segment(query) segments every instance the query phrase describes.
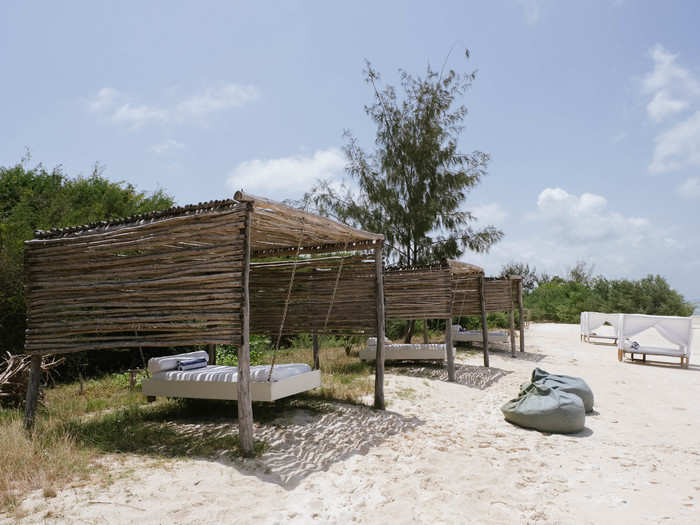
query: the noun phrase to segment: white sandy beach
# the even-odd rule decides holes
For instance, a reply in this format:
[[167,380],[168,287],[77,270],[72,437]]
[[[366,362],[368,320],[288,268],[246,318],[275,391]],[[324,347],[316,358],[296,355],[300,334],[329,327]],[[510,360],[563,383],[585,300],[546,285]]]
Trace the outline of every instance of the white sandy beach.
[[[113,465],[115,481],[109,485],[67,488],[48,500],[38,491],[22,504],[23,522],[98,523],[433,523],[699,523],[700,515],[700,325],[698,321],[690,369],[648,364],[618,363],[615,347],[580,343],[577,325],[532,324],[526,335],[527,352],[514,359],[506,352],[492,352],[490,372],[480,370],[481,354],[459,356],[461,385],[430,378],[398,375],[389,369],[387,379],[387,413],[340,404],[338,411],[322,415],[298,411],[279,423],[285,428],[267,427],[263,436],[270,444],[270,451],[260,459],[236,463],[208,460],[157,460],[136,456],[107,459]],[[596,394],[596,413],[587,417],[585,431],[576,435],[548,435],[511,426],[503,420],[499,407],[514,395],[536,365],[552,372],[584,377]]]

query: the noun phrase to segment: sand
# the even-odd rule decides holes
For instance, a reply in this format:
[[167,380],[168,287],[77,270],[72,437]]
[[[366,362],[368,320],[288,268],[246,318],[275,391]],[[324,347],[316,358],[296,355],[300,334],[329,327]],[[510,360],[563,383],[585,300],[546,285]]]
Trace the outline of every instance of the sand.
[[[699,523],[700,517],[700,363],[700,329],[698,325],[690,368],[647,364],[618,363],[616,348],[579,342],[577,325],[538,324],[527,329],[527,352],[514,359],[504,352],[492,352],[490,371],[480,368],[481,355],[459,355],[459,385],[440,381],[439,372],[411,367],[388,371],[386,393],[390,403],[386,413],[339,404],[334,412],[320,414],[299,410],[286,414],[279,427],[266,426],[262,436],[270,442],[270,450],[262,459],[241,461],[191,459],[158,461],[138,456],[106,457],[116,480],[106,486],[70,488],[46,499],[38,490],[23,503],[24,523],[48,521],[63,523],[356,523]],[[536,365],[556,373],[583,376],[596,393],[595,413],[587,417],[585,431],[572,436],[549,435],[514,427],[503,420],[499,407],[514,395]],[[645,342],[653,343],[653,332]]]

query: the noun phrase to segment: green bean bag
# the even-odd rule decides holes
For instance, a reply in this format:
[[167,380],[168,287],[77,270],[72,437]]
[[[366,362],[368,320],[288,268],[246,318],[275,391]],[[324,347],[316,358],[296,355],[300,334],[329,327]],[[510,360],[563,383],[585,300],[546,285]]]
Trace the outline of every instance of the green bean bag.
[[531,382],[534,383],[536,382],[544,385],[577,395],[581,398],[586,412],[592,412],[594,404],[594,396],[592,390],[582,378],[562,375],[551,374],[539,368],[535,368],[532,373]]
[[585,411],[582,399],[576,395],[557,388],[553,388],[537,382],[529,385],[521,391],[519,397],[511,400],[504,404],[501,408],[506,420],[519,426],[552,433],[574,433],[583,430],[585,422]]

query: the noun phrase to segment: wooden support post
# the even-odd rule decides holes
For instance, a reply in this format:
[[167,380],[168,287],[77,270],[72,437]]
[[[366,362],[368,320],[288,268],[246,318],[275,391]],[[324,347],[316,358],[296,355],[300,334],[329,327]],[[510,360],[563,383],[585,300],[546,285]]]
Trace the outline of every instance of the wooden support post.
[[207,346],[209,365],[215,365],[216,363],[216,345],[214,344],[208,344]]
[[383,410],[385,409],[384,388],[384,357],[385,321],[384,298],[383,271],[383,243],[379,242],[375,248],[376,276],[376,296],[377,338],[375,368],[375,385],[374,408]]
[[515,331],[514,312],[514,308],[512,304],[509,313],[510,332],[511,352],[511,357],[516,357],[516,350]]
[[519,278],[517,288],[517,295],[519,315],[519,338],[520,352],[525,352],[525,340],[524,336],[525,328],[524,312],[523,303],[523,298],[522,279]]
[[30,430],[34,427],[36,409],[37,407],[39,394],[41,375],[41,371],[42,355],[31,355],[31,361],[30,374],[28,384],[25,407],[24,425],[26,430]]
[[423,319],[424,323],[423,340],[424,344],[428,344],[429,342],[428,323],[428,319]]
[[249,277],[250,273],[252,214],[252,203],[248,203],[248,210],[245,224],[244,241],[244,257],[242,279],[243,294],[241,308],[241,339],[238,351],[237,399],[239,431],[239,441],[242,454],[249,457],[254,455],[253,419],[252,404],[250,389],[250,309]]
[[488,331],[485,291],[485,279],[482,275],[480,278],[480,301],[481,313],[482,335],[484,367],[489,367],[488,333]]
[[318,333],[314,331],[312,336],[313,356],[313,370],[320,370],[319,341]]
[[445,345],[447,361],[448,381],[453,382],[456,380],[455,365],[455,351],[452,339],[452,319],[451,317],[445,320],[446,324],[445,333]]

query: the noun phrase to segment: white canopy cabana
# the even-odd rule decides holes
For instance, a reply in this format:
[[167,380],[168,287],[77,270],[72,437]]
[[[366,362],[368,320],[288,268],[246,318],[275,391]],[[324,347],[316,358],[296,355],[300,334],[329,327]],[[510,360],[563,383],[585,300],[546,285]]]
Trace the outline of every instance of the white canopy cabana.
[[[580,321],[580,326],[581,332],[580,336],[583,341],[591,342],[591,339],[599,339],[612,340],[614,345],[617,341],[617,330],[620,320],[620,316],[625,314],[613,313],[587,312],[581,312]],[[606,335],[596,332],[599,328],[603,327],[606,323],[610,324],[613,328],[611,332],[614,335]]]
[[[641,354],[646,361],[646,355],[654,355],[674,357],[680,358],[682,367],[687,368],[691,354],[692,337],[693,331],[692,318],[688,317],[664,316],[657,316],[638,314],[619,314],[619,320],[617,329],[618,347],[618,358],[621,362],[625,354],[630,354],[633,360],[635,354]],[[679,348],[645,346],[631,342],[630,338],[650,328],[653,328],[665,339]]]

